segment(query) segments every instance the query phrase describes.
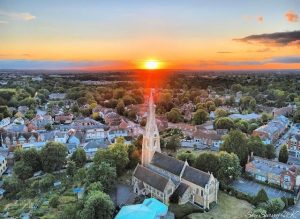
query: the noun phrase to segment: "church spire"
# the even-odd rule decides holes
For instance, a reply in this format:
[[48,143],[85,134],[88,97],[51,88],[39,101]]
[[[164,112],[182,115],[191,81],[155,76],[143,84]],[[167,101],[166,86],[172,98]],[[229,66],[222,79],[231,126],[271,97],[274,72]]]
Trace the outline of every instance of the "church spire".
[[155,152],[156,151],[161,152],[160,145],[159,133],[158,130],[155,117],[155,107],[153,99],[153,93],[154,89],[151,89],[150,92],[149,103],[147,117],[147,122],[144,135],[143,135],[142,156],[142,165],[146,165],[149,164]]

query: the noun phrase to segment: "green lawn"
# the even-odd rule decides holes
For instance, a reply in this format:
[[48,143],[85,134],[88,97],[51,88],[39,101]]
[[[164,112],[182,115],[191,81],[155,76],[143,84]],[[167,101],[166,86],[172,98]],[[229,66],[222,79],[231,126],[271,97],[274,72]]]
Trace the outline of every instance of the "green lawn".
[[248,212],[250,212],[253,208],[253,206],[249,203],[245,201],[241,200],[238,199],[222,192],[219,192],[219,201],[217,205],[212,209],[208,212],[202,213],[195,213],[191,214],[186,218],[191,219],[229,219],[227,218],[234,219],[246,219],[247,217]]
[[213,153],[219,153],[216,151],[200,150],[195,150],[192,148],[179,148],[181,149],[177,150],[177,154],[181,152],[189,151],[195,155],[198,156],[200,154],[208,152]]

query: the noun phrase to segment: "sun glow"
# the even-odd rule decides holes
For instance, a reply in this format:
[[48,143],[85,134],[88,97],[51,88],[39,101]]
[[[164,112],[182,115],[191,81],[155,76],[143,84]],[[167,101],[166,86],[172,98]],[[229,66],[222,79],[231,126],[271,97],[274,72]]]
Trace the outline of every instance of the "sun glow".
[[160,65],[159,61],[155,60],[147,60],[146,62],[145,60],[144,66],[145,68],[151,70],[157,69],[161,66]]

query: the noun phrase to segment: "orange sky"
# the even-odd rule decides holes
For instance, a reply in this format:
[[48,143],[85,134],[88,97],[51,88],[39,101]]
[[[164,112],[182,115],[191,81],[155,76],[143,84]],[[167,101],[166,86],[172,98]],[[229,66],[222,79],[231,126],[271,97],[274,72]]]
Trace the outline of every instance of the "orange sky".
[[13,0],[3,0],[0,4],[0,68],[49,69],[86,69],[95,70],[132,69],[143,68],[146,60],[155,59],[161,62],[161,68],[170,69],[226,70],[235,69],[300,69],[300,47],[299,14],[300,2],[295,0],[262,2],[257,0],[242,3],[234,0],[226,2],[204,0],[200,2],[195,0],[187,2],[177,0],[160,2],[156,0],[152,2],[141,0],[133,0],[129,6],[126,1],[118,2],[105,1],[84,3],[80,1],[74,0],[72,5],[58,0],[38,2],[29,0],[25,2]]

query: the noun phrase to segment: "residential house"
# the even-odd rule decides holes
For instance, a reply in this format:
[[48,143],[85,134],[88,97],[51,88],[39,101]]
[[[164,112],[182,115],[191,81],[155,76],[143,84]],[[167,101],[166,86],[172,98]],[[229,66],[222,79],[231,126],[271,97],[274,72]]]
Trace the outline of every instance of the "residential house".
[[252,135],[260,137],[265,143],[268,142],[274,143],[286,130],[287,129],[289,124],[289,120],[284,116],[279,116],[275,118],[268,122],[268,124],[262,126],[254,130]]
[[54,121],[53,120],[52,116],[48,115],[36,115],[36,117],[31,120],[31,123],[33,123],[37,129],[38,130],[42,130],[46,128],[44,127],[48,124],[52,125]]
[[245,169],[246,173],[247,173],[255,179],[259,181],[265,182],[279,186],[284,189],[292,191],[298,191],[300,184],[300,173],[298,169],[294,166],[283,163],[277,161],[273,161],[263,158],[255,156],[251,156],[251,157],[246,165]]
[[298,158],[300,157],[300,133],[297,134],[289,137],[289,138],[287,142],[288,150],[291,155]]
[[200,129],[196,129],[191,138],[186,139],[181,141],[183,147],[196,147],[200,149],[209,148],[209,149],[218,150],[223,142],[222,137],[222,135],[217,134],[217,132],[213,130]]
[[282,115],[283,116],[288,116],[293,115],[294,111],[296,110],[296,106],[290,105],[285,107],[279,108],[274,108],[272,112],[273,118],[275,118]]
[[68,124],[72,123],[73,119],[73,114],[68,114],[66,115],[55,115],[54,120],[55,123],[58,124]]

